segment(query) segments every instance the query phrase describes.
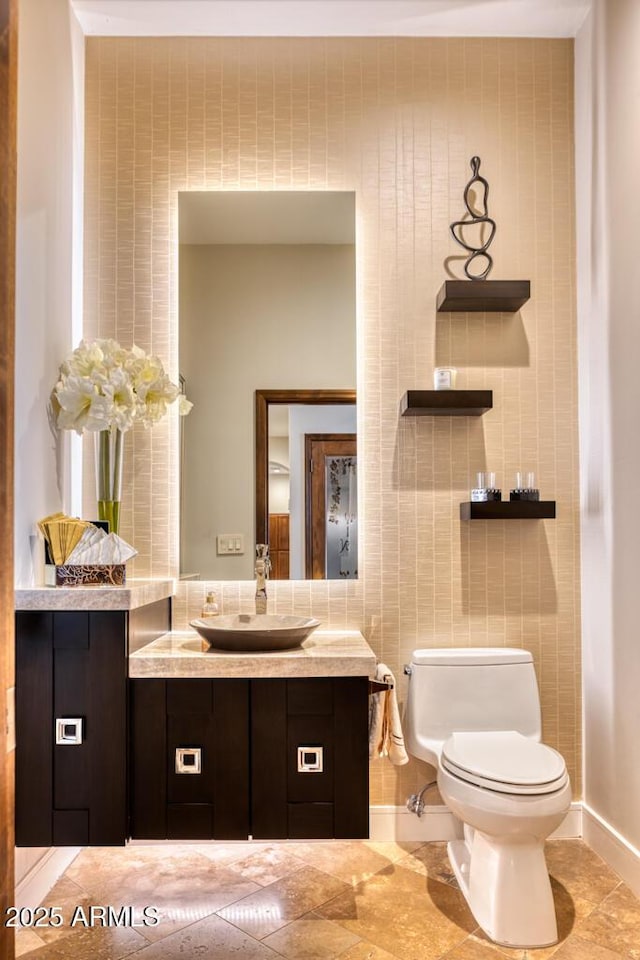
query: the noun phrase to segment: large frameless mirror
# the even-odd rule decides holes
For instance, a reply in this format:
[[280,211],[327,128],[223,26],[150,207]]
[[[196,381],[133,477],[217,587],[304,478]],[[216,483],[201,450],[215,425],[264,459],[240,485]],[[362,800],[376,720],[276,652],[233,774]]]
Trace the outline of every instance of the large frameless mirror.
[[212,579],[253,579],[256,541],[270,543],[273,579],[352,578],[357,576],[355,197],[354,192],[312,191],[209,191],[179,193],[179,339],[180,373],[194,408],[181,425],[181,575]]

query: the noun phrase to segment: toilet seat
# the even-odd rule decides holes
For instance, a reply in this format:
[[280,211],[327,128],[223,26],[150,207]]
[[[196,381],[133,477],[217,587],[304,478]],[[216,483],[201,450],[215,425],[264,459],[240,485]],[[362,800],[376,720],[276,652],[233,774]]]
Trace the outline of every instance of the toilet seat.
[[563,757],[551,747],[530,739],[515,731],[488,731],[484,732],[456,732],[444,743],[440,760],[443,768],[463,781],[501,793],[527,795],[538,795],[551,793],[563,788],[569,780]]

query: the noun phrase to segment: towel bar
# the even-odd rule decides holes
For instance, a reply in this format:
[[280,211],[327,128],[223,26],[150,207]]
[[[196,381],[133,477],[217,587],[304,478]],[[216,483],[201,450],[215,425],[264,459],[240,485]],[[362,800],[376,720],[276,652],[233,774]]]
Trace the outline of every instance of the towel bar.
[[380,681],[374,680],[369,680],[369,695],[387,691],[393,689],[393,683],[388,683]]

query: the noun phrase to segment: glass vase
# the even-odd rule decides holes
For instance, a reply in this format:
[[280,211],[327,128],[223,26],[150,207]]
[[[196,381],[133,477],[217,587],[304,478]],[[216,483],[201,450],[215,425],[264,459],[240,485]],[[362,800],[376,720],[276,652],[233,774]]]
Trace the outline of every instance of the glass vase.
[[98,520],[109,522],[109,532],[119,533],[123,463],[123,443],[124,433],[115,426],[95,433],[96,494],[98,505]]

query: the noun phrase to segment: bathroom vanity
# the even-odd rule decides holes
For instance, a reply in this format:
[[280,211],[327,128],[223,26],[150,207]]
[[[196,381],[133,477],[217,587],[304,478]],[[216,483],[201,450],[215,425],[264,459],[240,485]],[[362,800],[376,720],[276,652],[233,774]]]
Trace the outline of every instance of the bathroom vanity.
[[124,844],[129,839],[248,839],[363,837],[368,835],[368,753],[367,730],[368,678],[375,670],[375,656],[359,632],[316,631],[300,648],[278,652],[224,653],[210,651],[197,634],[169,632],[171,581],[152,581],[128,587],[23,590],[16,593],[16,718],[18,745],[16,756],[16,841],[23,846]]
[[131,836],[137,838],[206,839],[368,837],[368,677],[375,669],[375,656],[358,632],[317,631],[298,649],[257,653],[223,653],[207,650],[200,637],[192,633],[170,634],[149,644],[129,657],[131,706]]
[[106,845],[123,844],[128,834],[127,787],[128,721],[127,653],[168,630],[173,581],[139,581],[135,586],[103,588],[99,587],[43,588],[16,591],[16,844],[24,846]]

